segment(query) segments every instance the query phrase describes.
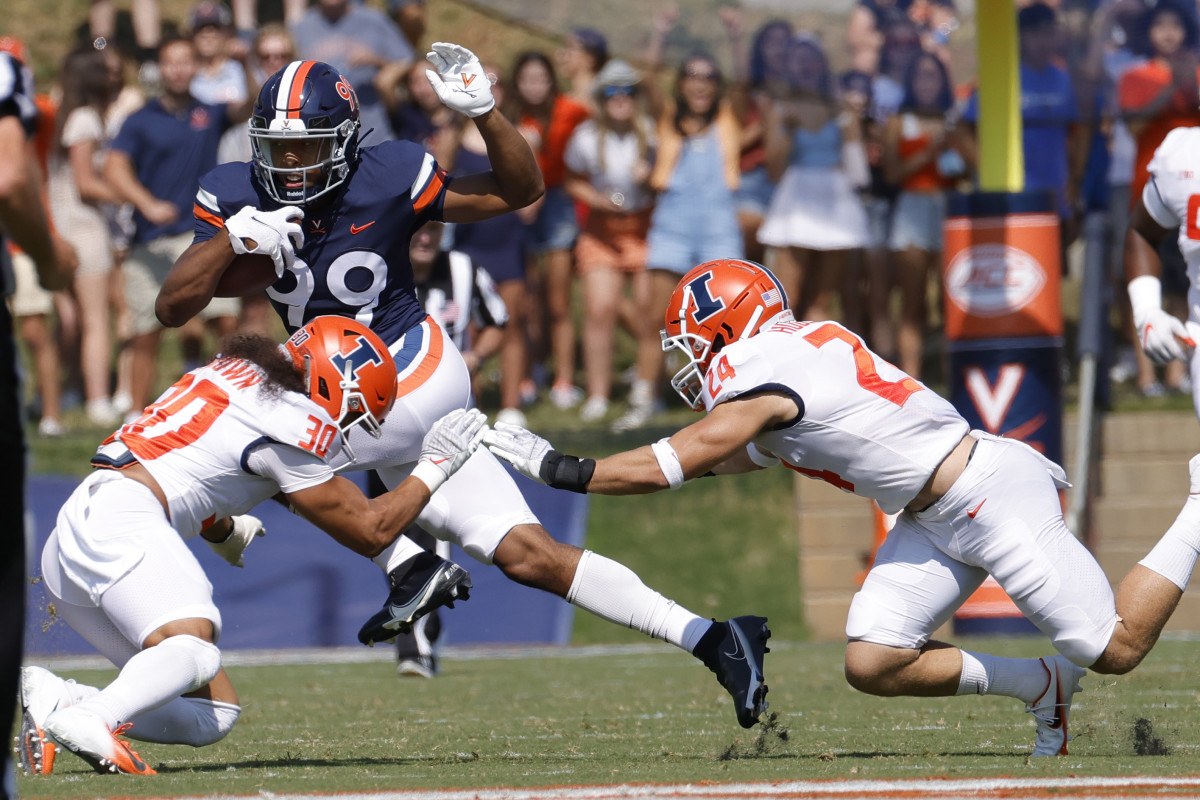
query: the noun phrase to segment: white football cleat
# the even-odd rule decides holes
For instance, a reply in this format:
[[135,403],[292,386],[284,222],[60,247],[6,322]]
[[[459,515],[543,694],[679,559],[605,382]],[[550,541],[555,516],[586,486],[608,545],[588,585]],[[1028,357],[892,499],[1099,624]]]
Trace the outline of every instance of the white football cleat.
[[1049,677],[1048,685],[1042,696],[1026,707],[1026,711],[1033,714],[1037,723],[1037,732],[1032,755],[1036,757],[1045,756],[1066,755],[1069,738],[1068,723],[1073,694],[1080,689],[1080,681],[1087,670],[1076,665],[1060,654],[1052,657],[1040,659]]
[[44,733],[45,720],[57,709],[68,707],[71,703],[71,695],[67,687],[67,681],[40,667],[26,666],[21,669],[19,698],[21,709],[21,717],[16,749],[18,764],[25,773],[31,775],[48,775],[52,773],[56,750],[55,742],[47,739]]
[[73,706],[52,713],[46,721],[45,732],[64,747],[87,761],[99,773],[120,773],[140,775],[156,775],[156,771],[145,763],[136,751],[132,750],[127,742],[116,737],[132,727],[131,723],[124,723],[113,732],[99,716],[82,706]]

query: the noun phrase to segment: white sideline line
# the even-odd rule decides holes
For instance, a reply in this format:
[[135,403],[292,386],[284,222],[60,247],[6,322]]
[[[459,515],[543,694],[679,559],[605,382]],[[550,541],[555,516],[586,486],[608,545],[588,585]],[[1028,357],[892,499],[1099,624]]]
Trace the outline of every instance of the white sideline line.
[[1200,789],[1200,777],[1168,778],[1122,776],[1079,778],[1009,778],[946,780],[783,781],[766,783],[623,785],[437,790],[397,792],[317,794],[310,795],[263,792],[257,795],[214,795],[176,800],[219,800],[223,798],[266,798],[270,800],[299,800],[317,797],[329,797],[344,800],[614,800],[621,798],[660,800],[687,798],[734,800],[741,798],[802,798],[806,800],[841,800],[875,798],[935,798],[939,800],[954,800],[960,798],[1010,798],[1018,791],[1021,797],[1062,798],[1108,800],[1119,798],[1182,797],[1178,790]]
[[[469,645],[439,647],[438,656],[447,661],[467,661],[493,659],[556,658],[587,658],[610,655],[640,655],[675,652],[671,646],[662,641],[623,645],[558,646],[548,645]],[[395,651],[391,645],[383,644],[376,647],[354,647],[222,650],[222,665],[227,666],[248,666],[367,663],[395,661]],[[61,670],[107,669],[113,666],[108,660],[98,655],[64,655],[60,656],[27,656],[26,663]]]

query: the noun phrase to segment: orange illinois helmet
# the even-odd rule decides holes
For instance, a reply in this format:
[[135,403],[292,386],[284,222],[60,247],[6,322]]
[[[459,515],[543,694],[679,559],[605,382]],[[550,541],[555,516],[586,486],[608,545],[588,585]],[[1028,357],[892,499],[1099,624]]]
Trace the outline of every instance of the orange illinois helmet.
[[383,341],[370,329],[353,319],[337,316],[323,316],[315,318],[293,334],[284,346],[294,362],[302,372],[308,396],[331,415],[342,433],[343,444],[352,463],[356,459],[349,441],[349,431],[356,426],[363,428],[374,438],[381,437],[381,424],[394,404],[397,388],[397,371],[392,357]]
[[699,265],[684,275],[673,292],[666,311],[662,341],[663,351],[679,350],[686,362],[671,379],[672,386],[693,409],[703,409],[702,393],[704,377],[714,356],[730,343],[754,335],[768,322],[789,309],[788,300],[781,283],[771,271],[756,263],[738,259],[720,259]]

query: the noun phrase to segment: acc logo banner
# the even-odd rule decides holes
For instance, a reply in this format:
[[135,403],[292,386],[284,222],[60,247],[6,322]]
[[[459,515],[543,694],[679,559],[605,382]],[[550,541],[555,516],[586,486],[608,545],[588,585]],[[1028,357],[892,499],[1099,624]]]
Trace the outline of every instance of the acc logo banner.
[[997,317],[1019,311],[1035,298],[1046,284],[1046,274],[1041,264],[1027,252],[1007,244],[991,243],[974,245],[959,253],[951,262],[947,271],[946,291],[950,299],[966,313],[983,317]]

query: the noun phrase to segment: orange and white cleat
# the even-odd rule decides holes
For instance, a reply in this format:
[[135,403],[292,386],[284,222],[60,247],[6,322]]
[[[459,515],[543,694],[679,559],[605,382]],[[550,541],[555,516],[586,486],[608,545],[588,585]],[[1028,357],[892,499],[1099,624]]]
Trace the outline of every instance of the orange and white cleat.
[[111,731],[99,716],[81,706],[73,706],[52,713],[45,722],[45,732],[63,747],[81,757],[100,773],[118,773],[138,775],[156,775],[156,771],[144,762],[136,751],[132,750],[126,741],[118,737],[131,727],[132,723],[126,723]]
[[68,707],[71,702],[71,695],[67,688],[67,681],[40,667],[26,666],[21,671],[19,699],[21,708],[21,716],[15,751],[19,767],[28,775],[48,775],[52,773],[56,752],[56,744],[45,735],[43,728],[46,719],[56,710]]

